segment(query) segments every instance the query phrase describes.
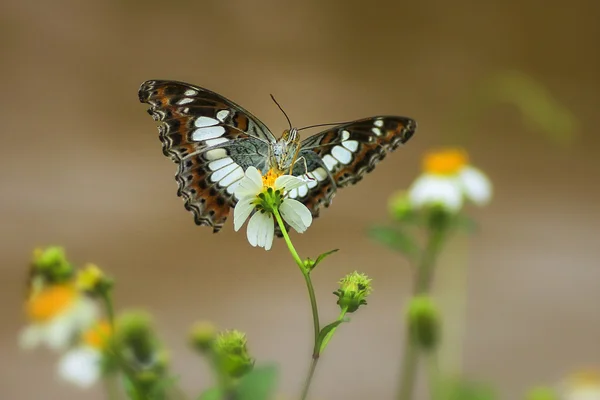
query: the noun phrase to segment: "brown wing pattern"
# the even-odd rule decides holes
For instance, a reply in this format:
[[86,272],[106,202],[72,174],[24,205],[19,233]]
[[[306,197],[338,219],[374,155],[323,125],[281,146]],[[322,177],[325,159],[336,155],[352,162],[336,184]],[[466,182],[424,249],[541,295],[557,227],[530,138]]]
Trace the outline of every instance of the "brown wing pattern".
[[[184,199],[186,209],[193,213],[196,224],[201,225],[212,226],[215,232],[220,231],[234,203],[233,192],[237,186],[249,161],[260,162],[262,156],[254,153],[259,148],[263,154],[269,143],[275,140],[272,134],[262,122],[240,106],[225,98],[209,90],[185,83],[172,81],[149,80],[143,83],[138,91],[139,101],[151,105],[148,111],[155,121],[159,121],[159,137],[163,146],[163,153],[179,165],[176,179],[179,185],[178,195]],[[247,151],[242,157],[231,147],[235,143]]]

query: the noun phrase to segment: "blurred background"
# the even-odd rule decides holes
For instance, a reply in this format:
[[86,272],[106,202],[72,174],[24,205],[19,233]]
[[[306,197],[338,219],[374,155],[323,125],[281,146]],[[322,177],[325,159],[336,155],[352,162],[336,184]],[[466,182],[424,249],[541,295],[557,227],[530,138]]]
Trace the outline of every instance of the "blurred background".
[[1,174],[0,277],[0,399],[104,398],[101,387],[86,393],[55,380],[56,357],[46,352],[21,352],[16,337],[25,322],[23,311],[27,266],[34,246],[54,244],[65,246],[73,263],[95,262],[116,278],[118,308],[143,307],[155,315],[158,332],[172,350],[172,364],[184,390],[193,395],[212,383],[205,362],[186,347],[187,330],[197,320],[210,320],[224,328],[237,328],[247,333],[251,352],[260,362],[275,361],[282,369],[279,392],[288,397],[297,395],[309,364],[312,331],[309,305],[302,277],[281,241],[269,252],[249,246],[244,233],[234,233],[231,220],[219,235],[195,225],[176,194],[175,165],[162,155],[156,126],[136,97],[139,84],[148,79],[182,80],[217,91],[255,113],[277,134],[287,126],[284,118],[268,96],[273,93],[297,126],[348,120],[379,114],[403,114],[419,121],[417,135],[356,186],[343,189],[306,234],[292,236],[301,256],[313,256],[333,248],[341,248],[313,273],[324,322],[336,318],[336,280],[357,268],[372,277],[375,290],[366,307],[338,332],[320,363],[312,390],[315,399],[390,399],[395,391],[404,334],[402,311],[411,289],[410,265],[400,256],[369,240],[364,232],[371,224],[387,220],[387,198],[395,191],[407,187],[419,172],[422,153],[440,145],[465,145],[475,165],[488,173],[495,187],[492,205],[472,212],[482,230],[472,238],[458,238],[447,250],[436,286],[442,293],[455,265],[468,263],[466,329],[461,351],[464,371],[471,378],[493,384],[504,399],[516,399],[531,385],[556,382],[572,370],[600,364],[600,280],[598,231],[600,227],[599,142],[600,3],[591,0],[553,1],[369,1],[175,1],[40,2],[3,0],[0,4]]

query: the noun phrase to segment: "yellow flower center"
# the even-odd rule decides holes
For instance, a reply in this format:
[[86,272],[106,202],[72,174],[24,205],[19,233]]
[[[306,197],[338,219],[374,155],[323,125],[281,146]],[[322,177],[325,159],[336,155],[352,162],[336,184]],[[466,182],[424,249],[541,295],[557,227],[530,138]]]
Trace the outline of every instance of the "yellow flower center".
[[70,307],[77,297],[78,293],[74,286],[70,284],[62,284],[48,287],[32,295],[26,303],[26,310],[30,319],[37,322],[45,322],[55,317]]
[[425,155],[423,162],[423,168],[427,173],[439,175],[453,175],[455,174],[468,164],[468,155],[464,150],[456,148],[449,148],[431,152]]
[[275,181],[278,177],[282,175],[282,174],[276,172],[272,169],[270,169],[266,174],[262,176],[263,184],[264,187],[270,187],[274,188],[275,182]]
[[85,344],[91,347],[102,350],[106,348],[110,337],[112,332],[110,325],[107,321],[100,321],[94,326],[83,334],[83,338],[82,339]]
[[592,370],[586,370],[580,371],[575,373],[569,377],[569,381],[572,386],[580,388],[587,387],[600,388],[600,371],[591,369]]

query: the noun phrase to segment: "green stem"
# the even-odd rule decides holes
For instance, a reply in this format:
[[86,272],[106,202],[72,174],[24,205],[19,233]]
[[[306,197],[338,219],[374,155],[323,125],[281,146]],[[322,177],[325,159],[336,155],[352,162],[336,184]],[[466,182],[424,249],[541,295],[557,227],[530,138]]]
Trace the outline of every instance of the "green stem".
[[293,258],[297,264],[305,280],[310,300],[313,320],[313,351],[312,360],[308,375],[304,385],[301,397],[302,400],[306,399],[319,358],[319,351],[316,347],[320,331],[320,326],[317,301],[313,284],[310,275],[310,269],[305,266],[304,263],[298,254],[290,239],[279,211],[275,208],[273,213],[289,250]]
[[[429,230],[429,236],[416,273],[414,291],[414,295],[425,294],[429,292],[433,278],[433,273],[435,269],[435,263],[445,238],[446,230],[441,228]],[[400,387],[398,393],[398,400],[411,400],[413,396],[417,368],[419,356],[419,349],[412,332],[408,330],[404,349],[400,381]]]
[[426,366],[428,378],[429,385],[430,395],[431,400],[441,400],[440,385],[439,366],[437,353],[434,351],[427,355],[427,360]]

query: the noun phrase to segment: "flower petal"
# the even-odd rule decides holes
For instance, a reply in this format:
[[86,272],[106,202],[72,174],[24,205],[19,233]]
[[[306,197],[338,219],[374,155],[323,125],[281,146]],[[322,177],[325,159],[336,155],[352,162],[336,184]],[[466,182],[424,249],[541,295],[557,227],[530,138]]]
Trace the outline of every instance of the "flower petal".
[[254,208],[253,199],[254,201],[255,196],[248,196],[239,200],[236,205],[234,209],[234,230],[237,231],[241,228]]
[[99,380],[101,373],[100,369],[101,353],[95,349],[87,347],[80,347],[66,353],[59,362],[58,369],[58,373],[61,378],[82,388],[87,388],[91,386]]
[[299,233],[303,233],[312,224],[312,215],[309,209],[302,203],[293,199],[285,199],[282,203],[279,210],[283,219],[293,228]]
[[251,166],[246,170],[244,178],[241,179],[236,189],[235,190],[234,194],[237,199],[241,199],[245,197],[254,196],[261,192],[263,188],[261,175],[255,167]]
[[459,178],[462,185],[465,197],[478,205],[485,205],[490,201],[492,194],[492,185],[490,181],[484,173],[477,169],[469,166],[462,169],[459,175]]
[[306,181],[302,179],[295,176],[287,175],[283,175],[278,177],[275,181],[274,188],[279,190],[283,189],[287,191],[306,185]]
[[463,204],[463,191],[460,183],[456,178],[450,177],[442,177],[437,175],[423,174],[414,182],[409,190],[408,196],[412,205],[418,208],[425,206],[436,205],[440,205],[452,212],[459,211]]
[[253,246],[265,247],[266,251],[271,248],[273,237],[274,225],[272,215],[268,213],[256,212],[250,219],[247,229],[247,236],[249,243]]

